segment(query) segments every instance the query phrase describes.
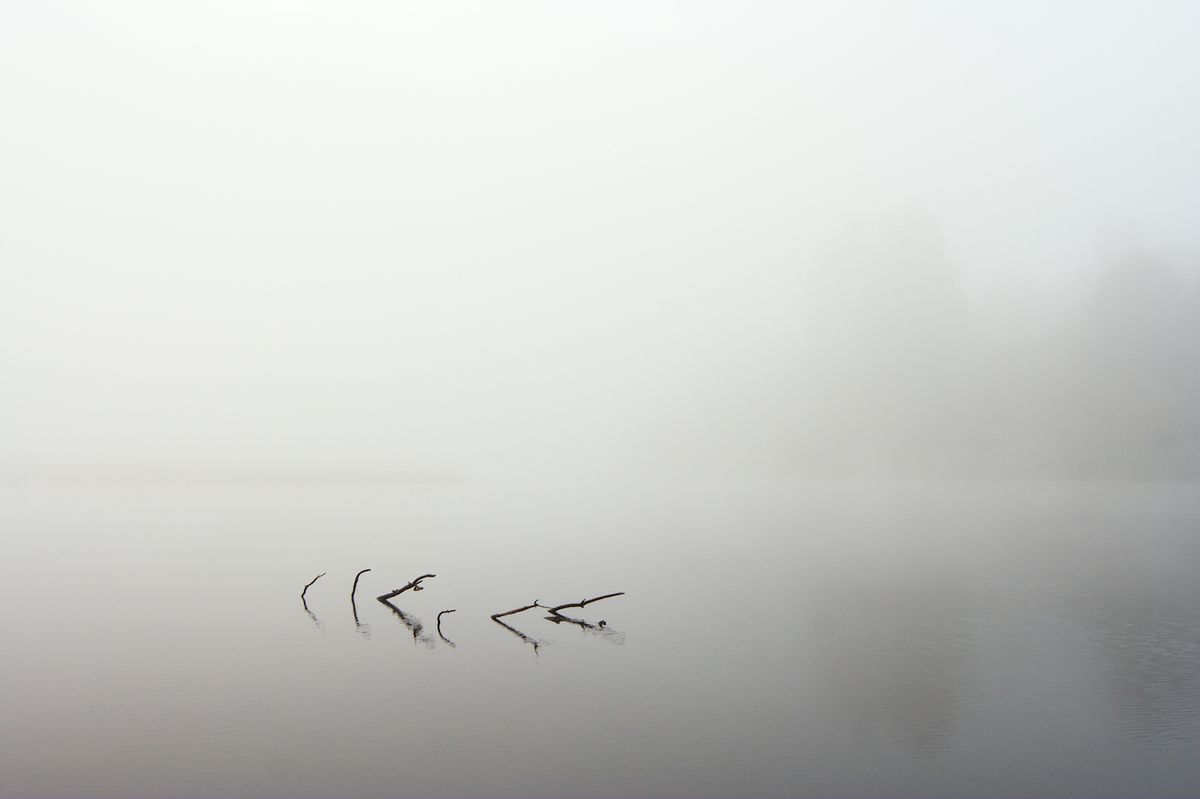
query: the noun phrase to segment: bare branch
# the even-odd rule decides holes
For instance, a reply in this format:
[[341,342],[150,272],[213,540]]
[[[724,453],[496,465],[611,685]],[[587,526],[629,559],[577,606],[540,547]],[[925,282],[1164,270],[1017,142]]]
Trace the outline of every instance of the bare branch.
[[316,576],[309,583],[304,586],[301,595],[302,604],[305,611],[310,617],[316,626],[324,632],[324,628],[322,624],[313,612],[308,607],[306,599],[306,593],[308,589],[323,576],[325,576],[325,572]]
[[499,618],[523,612],[531,609],[535,607],[544,607],[539,604],[538,600],[536,600],[531,604],[511,610],[494,614],[490,617],[494,620],[498,620]]
[[563,616],[560,611],[567,608],[583,608],[592,603],[605,599],[624,595],[625,592],[615,592],[580,601],[575,603],[568,603],[552,607],[540,606],[546,608],[549,612],[555,616],[559,616],[563,620],[572,621],[567,617]]
[[456,612],[456,609],[447,609],[449,610],[444,610],[438,613],[436,621],[436,626],[437,632],[440,638],[452,647],[457,646],[450,639],[446,638],[442,632],[441,625],[442,616],[446,614]]
[[323,576],[327,573],[322,573],[314,577],[312,581],[305,585],[301,595],[302,602],[306,603],[305,596],[308,589],[312,585]]
[[420,583],[425,579],[437,577],[433,574],[425,574],[413,580],[409,583],[402,587],[385,594],[377,597],[378,601],[385,602],[411,589],[417,591],[424,590]]
[[355,577],[350,598],[352,606],[352,613],[356,627],[364,636],[369,637],[369,628],[364,628],[359,619],[357,612],[357,608],[355,596],[358,583],[361,576],[372,570],[368,568],[357,573]]
[[369,568],[360,571],[355,576],[352,588],[351,597],[352,606],[355,601],[355,595],[358,583],[362,575],[372,570]]
[[416,578],[407,584],[388,593],[378,596],[377,600],[394,612],[413,634],[414,641],[419,640],[428,647],[432,647],[434,643],[432,639],[427,636],[421,636],[423,626],[419,619],[410,616],[389,601],[393,598],[409,590],[419,591],[423,589],[421,582],[426,579],[436,577],[432,574],[426,574]]

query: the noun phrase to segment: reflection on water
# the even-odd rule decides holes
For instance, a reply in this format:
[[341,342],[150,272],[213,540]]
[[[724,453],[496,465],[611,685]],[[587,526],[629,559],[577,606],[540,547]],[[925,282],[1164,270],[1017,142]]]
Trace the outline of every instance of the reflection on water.
[[530,644],[536,656],[540,647],[547,642],[526,634],[502,619],[511,617],[540,606],[536,599],[533,603],[510,610],[497,613],[491,616],[492,621],[499,625],[525,643]]
[[308,589],[325,575],[322,573],[313,578],[314,579],[304,586],[300,596],[304,610],[309,616],[317,628],[324,632],[324,625],[310,609],[307,603],[306,596]]
[[305,604],[304,609],[306,613],[310,618],[316,627],[323,632],[325,631],[324,625],[312,611]]
[[625,636],[623,632],[616,630],[609,626],[605,620],[594,623],[581,619],[564,616],[559,614],[542,617],[547,621],[557,624],[566,623],[576,625],[586,634],[597,637],[611,644],[620,645],[625,644]]
[[399,619],[410,631],[414,642],[422,644],[427,648],[432,648],[436,645],[434,638],[424,631],[424,626],[420,619],[403,611],[389,600],[379,597],[379,602],[385,606],[396,615]]
[[1077,602],[1072,609],[1091,643],[1091,652],[1106,683],[1112,719],[1128,736],[1145,739],[1170,738],[1182,741],[1196,741],[1200,735],[1200,618],[1196,613],[1196,591],[1192,586],[1174,585],[1147,586],[1112,580],[1088,590],[1089,602]]
[[[15,534],[0,580],[0,628],[7,646],[0,682],[0,768],[6,795],[27,797],[214,796],[945,796],[1184,796],[1200,794],[1200,583],[1193,574],[1200,557],[1200,498],[1185,486],[726,487],[548,502],[538,491],[423,495],[332,486],[327,493],[219,487],[82,491],[74,485],[41,493],[16,488],[0,495],[0,523]],[[587,560],[533,559],[571,523],[578,537],[605,541]],[[628,589],[561,605],[538,601],[494,613],[514,596],[580,597],[578,586]],[[368,602],[356,599],[416,563],[440,567]],[[84,620],[73,613],[78,592],[86,592],[98,612]],[[354,625],[328,625],[348,601]],[[261,624],[244,624],[248,601]],[[176,597],[168,607],[145,597]]]
[[1182,741],[1196,741],[1200,730],[1200,626],[1193,620],[1155,622],[1147,628],[1137,629],[1124,621],[1097,631],[1097,652],[1110,688],[1114,719],[1127,734],[1142,738],[1170,737]]
[[618,645],[624,644],[626,638],[623,633],[608,626],[607,620],[602,619],[597,622],[592,622],[582,618],[578,618],[565,615],[561,611],[566,609],[575,608],[582,609],[595,602],[615,597],[624,596],[624,592],[616,592],[573,603],[567,603],[550,607],[539,605],[547,610],[549,614],[542,618],[555,624],[573,624],[589,635],[601,638],[607,642]]
[[520,640],[530,645],[536,655],[540,647],[549,642],[532,637],[512,626],[499,618],[493,618],[493,621],[515,636]]
[[857,735],[882,734],[904,749],[923,755],[945,750],[963,710],[972,663],[971,609],[969,595],[958,582],[941,575],[927,574],[918,579],[896,574],[874,573],[850,579],[837,586],[822,585],[809,604],[817,625],[819,643],[810,659],[828,692],[826,699],[854,718]]

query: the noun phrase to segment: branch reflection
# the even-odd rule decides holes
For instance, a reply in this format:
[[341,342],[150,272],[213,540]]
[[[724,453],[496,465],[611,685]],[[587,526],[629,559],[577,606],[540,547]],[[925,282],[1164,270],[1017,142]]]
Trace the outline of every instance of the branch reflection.
[[585,620],[566,616],[561,614],[554,614],[542,617],[546,620],[558,624],[565,622],[579,626],[584,633],[596,636],[615,645],[623,645],[625,641],[625,633],[608,627],[606,621],[602,620],[597,623],[592,623]]
[[429,648],[433,648],[435,644],[434,638],[424,633],[424,624],[416,617],[406,613],[386,599],[379,597],[378,601],[390,609],[411,632],[415,643],[416,641]]
[[491,617],[493,621],[501,626],[526,643],[530,644],[534,651],[536,656],[541,645],[547,642],[534,638],[495,617]]

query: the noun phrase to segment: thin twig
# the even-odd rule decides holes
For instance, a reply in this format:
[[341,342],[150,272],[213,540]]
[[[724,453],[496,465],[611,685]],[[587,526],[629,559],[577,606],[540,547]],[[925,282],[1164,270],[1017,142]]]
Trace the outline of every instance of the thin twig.
[[302,602],[306,604],[305,596],[308,589],[312,585],[323,576],[327,573],[322,573],[314,577],[312,581],[305,585],[301,595]]

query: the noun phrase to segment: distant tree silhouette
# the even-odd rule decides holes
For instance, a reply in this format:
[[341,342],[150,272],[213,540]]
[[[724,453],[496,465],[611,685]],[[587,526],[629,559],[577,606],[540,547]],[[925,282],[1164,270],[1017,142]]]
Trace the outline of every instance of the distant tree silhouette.
[[1197,465],[1197,449],[1200,445],[1200,401],[1195,320],[1190,312],[1187,283],[1171,266],[1146,252],[1134,252],[1118,259],[1098,276],[1094,292],[1084,308],[1077,340],[1075,370],[1064,373],[1067,416],[1063,421],[1063,435],[1079,469],[1123,475],[1176,475],[1192,471]]

